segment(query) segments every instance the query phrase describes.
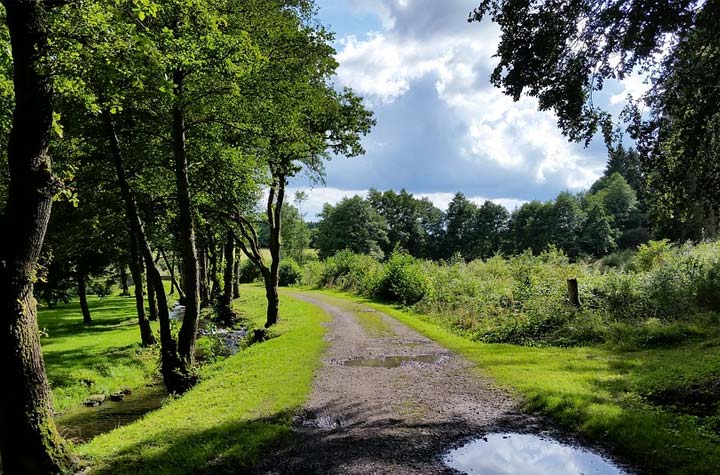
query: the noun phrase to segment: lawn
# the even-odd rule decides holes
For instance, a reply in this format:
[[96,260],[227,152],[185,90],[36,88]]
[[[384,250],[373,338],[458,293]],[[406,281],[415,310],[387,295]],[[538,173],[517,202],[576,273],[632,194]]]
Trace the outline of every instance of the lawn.
[[42,332],[41,343],[47,371],[51,384],[55,410],[61,412],[79,404],[91,394],[109,394],[124,388],[135,388],[143,385],[153,378],[157,365],[157,349],[142,349],[139,344],[140,340],[134,298],[117,296],[101,298],[90,296],[88,300],[93,320],[92,324],[84,326],[78,301],[63,304],[51,309],[40,309],[38,316],[39,326]]
[[[281,304],[281,323],[273,328],[270,340],[252,345],[234,356],[201,369],[201,382],[183,397],[169,401],[164,407],[137,422],[96,438],[77,450],[93,468],[91,473],[116,475],[222,473],[241,473],[255,464],[263,452],[291,437],[291,418],[305,401],[311,388],[312,379],[325,346],[323,338],[325,330],[321,324],[330,318],[324,311],[307,303],[284,297]],[[265,308],[264,289],[254,286],[243,286],[236,307],[243,316],[254,321],[257,328],[263,325]]]
[[706,387],[708,381],[720,381],[720,340],[692,341],[681,346],[638,351],[622,351],[603,348],[536,348],[502,344],[479,343],[453,333],[428,317],[411,313],[402,309],[331,291],[317,291],[324,294],[365,303],[394,317],[453,351],[478,364],[479,371],[491,376],[501,385],[522,396],[528,410],[544,413],[566,429],[607,446],[612,452],[644,469],[646,473],[674,475],[717,475],[720,471],[720,421],[715,417],[698,417],[691,414],[704,411],[697,401],[668,402],[663,398],[681,399],[696,389]]

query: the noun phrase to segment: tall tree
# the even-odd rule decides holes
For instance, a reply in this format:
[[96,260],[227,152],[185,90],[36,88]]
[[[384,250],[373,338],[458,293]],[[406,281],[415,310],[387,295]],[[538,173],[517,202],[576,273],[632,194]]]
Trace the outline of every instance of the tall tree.
[[347,249],[353,252],[383,256],[382,248],[387,242],[387,224],[384,218],[372,208],[367,201],[358,196],[350,198],[344,198],[335,206],[325,205],[321,215],[316,242],[320,258],[323,259],[332,255],[341,250]]
[[48,35],[45,21],[48,14],[45,3],[37,0],[8,0],[3,2],[13,58],[13,76],[15,103],[12,126],[8,144],[9,186],[2,228],[13,231],[2,233],[0,249],[0,299],[2,322],[0,333],[0,359],[6,389],[0,392],[0,453],[5,473],[11,474],[58,474],[72,467],[73,461],[68,448],[57,432],[52,416],[50,391],[40,347],[33,286],[39,257],[51,212],[52,200],[58,189],[58,181],[53,175],[48,151],[53,119],[53,91],[50,80],[41,66],[48,51]]

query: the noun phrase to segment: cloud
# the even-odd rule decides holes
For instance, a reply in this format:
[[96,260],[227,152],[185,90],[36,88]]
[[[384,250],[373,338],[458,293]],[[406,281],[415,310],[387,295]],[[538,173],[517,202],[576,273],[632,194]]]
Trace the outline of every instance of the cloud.
[[[457,190],[481,202],[487,197],[513,208],[518,204],[535,199],[550,200],[563,190],[578,191],[588,187],[601,175],[608,155],[601,141],[595,141],[587,148],[567,141],[558,130],[556,117],[550,112],[539,112],[536,99],[525,97],[516,102],[490,84],[489,77],[497,61],[494,56],[499,36],[498,28],[492,23],[467,23],[466,18],[478,0],[320,0],[337,14],[340,7],[345,9],[345,25],[336,21],[339,70],[337,81],[339,86],[349,86],[364,97],[375,113],[378,125],[364,141],[367,156],[350,159],[337,158],[327,165],[328,201],[369,188],[407,190],[430,197],[442,209]],[[629,91],[635,95],[643,90],[642,78],[632,76],[622,83],[606,81],[606,92],[598,95],[597,103],[617,110]],[[364,32],[357,28],[356,18],[369,24]],[[316,198],[315,209],[320,210],[325,198]],[[297,187],[308,185],[298,181]]]

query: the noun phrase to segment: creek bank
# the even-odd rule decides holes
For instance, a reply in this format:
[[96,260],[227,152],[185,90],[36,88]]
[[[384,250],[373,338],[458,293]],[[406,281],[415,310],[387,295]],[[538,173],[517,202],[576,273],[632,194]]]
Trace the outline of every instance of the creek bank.
[[163,384],[157,383],[133,390],[120,393],[124,396],[121,400],[107,399],[93,406],[83,406],[77,407],[56,416],[56,423],[62,436],[75,443],[84,443],[99,435],[131,423],[141,418],[148,413],[162,407],[164,400],[169,396]]

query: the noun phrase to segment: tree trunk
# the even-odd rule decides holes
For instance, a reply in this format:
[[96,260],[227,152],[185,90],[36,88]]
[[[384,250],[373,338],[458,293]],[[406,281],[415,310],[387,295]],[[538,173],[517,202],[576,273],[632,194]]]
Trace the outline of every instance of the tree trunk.
[[138,249],[138,243],[136,237],[132,231],[129,232],[130,252],[130,269],[134,284],[134,290],[138,320],[141,337],[142,346],[147,347],[156,344],[156,340],[154,336],[148,319],[145,312],[142,270],[142,264]]
[[52,107],[53,94],[50,81],[40,70],[40,63],[47,51],[44,2],[28,0],[4,0],[14,66],[13,78],[15,94],[15,107],[8,147],[9,184],[0,247],[0,337],[0,364],[3,388],[0,394],[0,454],[5,474],[46,475],[69,471],[75,462],[67,446],[58,433],[52,416],[50,392],[40,345],[33,288],[39,255],[43,244],[51,211],[52,199],[58,188],[56,180],[51,171],[51,162],[48,153],[53,112]]
[[185,117],[182,102],[184,98],[184,75],[182,71],[176,69],[173,73],[175,102],[173,109],[173,149],[174,155],[178,205],[178,219],[180,231],[180,243],[184,266],[185,301],[186,305],[185,314],[179,334],[178,345],[178,351],[184,371],[194,365],[194,353],[197,335],[200,306],[198,260],[196,245],[195,231],[193,222],[185,136]]
[[136,201],[128,182],[122,158],[120,146],[110,112],[106,109],[102,111],[110,142],[112,154],[120,188],[126,207],[126,211],[131,229],[136,237],[142,257],[149,265],[150,274],[148,276],[154,286],[158,303],[160,330],[161,354],[161,371],[165,385],[171,393],[181,393],[186,391],[194,384],[195,378],[184,369],[178,356],[177,344],[172,335],[168,306],[161,276],[152,258],[152,252],[144,229],[144,225],[140,217]]
[[210,271],[209,275],[210,279],[210,296],[212,301],[216,302],[222,298],[220,289],[221,285],[218,279],[219,253],[222,252],[222,246],[220,251],[218,251],[215,245],[213,245],[213,251],[210,255],[209,261],[210,263]]
[[278,292],[281,245],[280,241],[281,231],[281,216],[285,193],[285,176],[281,174],[277,176],[276,181],[277,190],[271,189],[268,199],[267,211],[270,228],[270,233],[269,248],[271,256],[271,263],[269,272],[265,279],[266,286],[267,310],[267,317],[265,327],[268,328],[278,323],[279,315],[279,296]]
[[86,282],[87,276],[83,271],[78,271],[77,276],[78,290],[78,294],[80,302],[81,310],[83,317],[83,324],[91,324],[92,320],[87,300],[87,295]]
[[[157,321],[158,319],[159,310],[157,301],[156,296],[155,288],[150,279],[148,277],[147,284],[148,305],[149,311],[149,321]],[[146,272],[149,277],[152,271],[151,268],[153,264],[146,262]]]
[[224,258],[225,256],[223,291],[219,315],[222,321],[228,326],[233,324],[235,320],[235,314],[232,308],[233,292],[236,281],[234,280],[235,258],[235,253],[234,240],[233,236],[229,232],[224,248]]
[[174,260],[174,256],[172,264],[168,259],[166,254],[163,249],[160,249],[160,254],[163,259],[165,264],[169,271],[171,278],[171,288],[170,295],[173,295],[175,289],[177,289],[181,299],[184,295],[180,287],[177,282],[175,272]]
[[209,283],[208,278],[207,265],[208,261],[207,256],[207,252],[204,250],[199,253],[199,283],[200,305],[204,308],[209,307],[210,303]]
[[239,285],[240,271],[240,256],[238,255],[234,257],[233,282],[233,299],[237,299],[240,298],[240,289]]
[[128,283],[127,268],[124,262],[119,265],[120,283],[122,291],[120,295],[125,297],[130,296]]

